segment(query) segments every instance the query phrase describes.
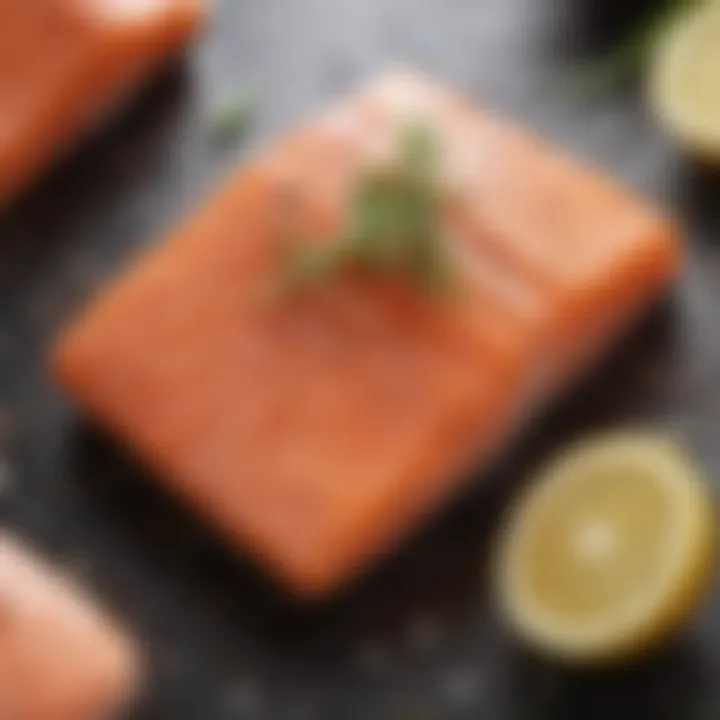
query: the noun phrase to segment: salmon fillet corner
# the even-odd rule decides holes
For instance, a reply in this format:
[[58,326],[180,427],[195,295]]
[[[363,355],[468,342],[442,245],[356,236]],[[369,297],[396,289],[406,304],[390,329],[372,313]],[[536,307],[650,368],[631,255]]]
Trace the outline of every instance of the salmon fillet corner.
[[[489,114],[476,110],[454,93],[410,72],[385,76],[306,123],[232,176],[201,210],[137,263],[61,335],[52,357],[54,376],[81,405],[146,460],[171,489],[186,499],[234,541],[247,546],[295,591],[309,597],[330,592],[376,557],[454,490],[469,465],[486,463],[549,397],[566,388],[671,282],[680,261],[674,226],[644,203]],[[442,174],[455,199],[444,220],[459,287],[450,302],[425,294],[401,278],[340,273],[293,297],[278,296],[278,245],[290,229],[298,237],[329,237],[347,221],[347,198],[360,172],[386,159],[407,120],[419,117],[432,124],[442,141]]]

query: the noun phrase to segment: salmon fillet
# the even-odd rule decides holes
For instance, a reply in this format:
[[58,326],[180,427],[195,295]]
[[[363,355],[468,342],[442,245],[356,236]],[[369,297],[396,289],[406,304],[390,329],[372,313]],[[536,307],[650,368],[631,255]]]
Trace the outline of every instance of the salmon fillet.
[[29,550],[8,534],[1,534],[0,539],[0,620],[2,627],[0,638],[0,716],[5,720],[92,720],[115,717],[132,694],[138,669],[136,650],[123,633],[72,585],[49,568]]
[[[206,206],[131,269],[59,339],[52,358],[53,374],[77,401],[145,458],[165,481],[233,539],[250,547],[280,579],[306,597],[334,590],[449,494],[472,463],[486,463],[546,397],[566,387],[671,280],[678,266],[678,246],[672,226],[644,204],[492,116],[474,110],[459,97],[413,73],[391,73],[299,128],[231,177]],[[401,277],[340,272],[297,294],[276,293],[280,274],[278,248],[291,232],[297,238],[329,237],[347,222],[348,195],[361,172],[386,161],[405,122],[419,117],[431,124],[442,141],[442,176],[454,199],[444,218],[459,287],[449,300],[426,294]]]
[[19,192],[65,150],[114,109],[188,39],[201,22],[205,0],[0,0],[0,205]]

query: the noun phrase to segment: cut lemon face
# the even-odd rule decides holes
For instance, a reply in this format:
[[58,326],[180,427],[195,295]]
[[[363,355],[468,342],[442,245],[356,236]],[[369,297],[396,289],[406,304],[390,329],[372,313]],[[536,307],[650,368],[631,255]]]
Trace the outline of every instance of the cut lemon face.
[[675,137],[691,151],[709,159],[720,160],[720,1],[699,2],[698,7],[684,13],[672,25],[660,40],[653,58],[650,87],[651,101],[661,121]]
[[714,559],[715,535],[715,511],[707,488],[681,450],[669,440],[651,435],[623,434],[595,439],[579,445],[550,464],[512,513],[500,539],[497,569],[501,607],[511,626],[531,645],[562,660],[593,663],[626,658],[660,641],[682,624],[696,605],[709,581]]

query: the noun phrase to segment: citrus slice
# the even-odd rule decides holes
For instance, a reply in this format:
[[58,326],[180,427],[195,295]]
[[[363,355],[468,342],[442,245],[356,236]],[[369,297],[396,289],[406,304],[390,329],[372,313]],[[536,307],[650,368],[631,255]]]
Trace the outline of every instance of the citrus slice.
[[720,159],[720,1],[700,2],[697,7],[681,14],[669,27],[660,39],[653,59],[650,84],[651,101],[659,117],[670,133],[691,151],[707,159]]
[[602,662],[625,658],[653,645],[681,626],[695,607],[709,581],[714,558],[715,532],[714,506],[706,486],[684,454],[672,441],[650,435],[628,433],[594,439],[579,445],[551,463],[514,510],[499,542],[498,573],[501,606],[512,627],[533,646],[567,661]]

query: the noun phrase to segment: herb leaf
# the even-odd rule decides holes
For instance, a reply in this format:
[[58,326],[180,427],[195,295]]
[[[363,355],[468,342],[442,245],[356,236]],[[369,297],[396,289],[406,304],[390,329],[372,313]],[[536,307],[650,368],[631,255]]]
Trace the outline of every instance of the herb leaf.
[[429,126],[416,121],[407,125],[399,138],[398,155],[394,166],[375,170],[359,178],[353,192],[347,226],[338,237],[329,242],[304,248],[292,253],[289,258],[288,275],[295,287],[299,277],[304,285],[323,278],[332,272],[351,266],[378,272],[394,271],[403,274],[420,287],[433,291],[446,287],[450,274],[449,256],[441,220],[443,196],[437,182],[439,163],[439,141]]
[[427,124],[419,120],[415,120],[407,125],[401,139],[401,162],[408,171],[418,177],[427,180],[433,177],[438,170],[439,148],[437,136]]

